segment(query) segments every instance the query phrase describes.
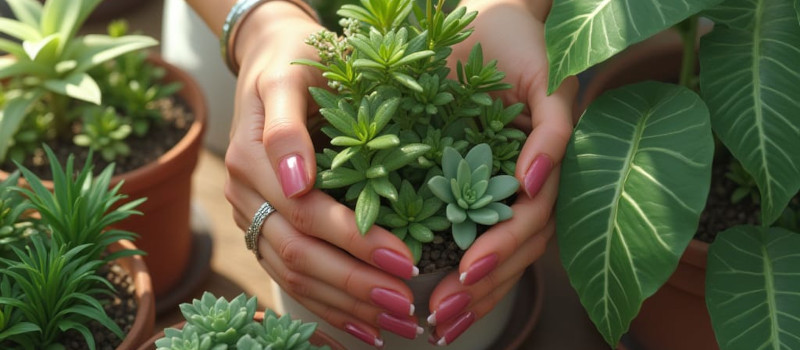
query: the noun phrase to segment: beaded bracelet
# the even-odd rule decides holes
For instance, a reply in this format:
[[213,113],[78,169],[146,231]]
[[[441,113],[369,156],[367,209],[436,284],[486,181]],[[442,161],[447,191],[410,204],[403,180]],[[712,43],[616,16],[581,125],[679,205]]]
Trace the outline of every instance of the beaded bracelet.
[[[220,48],[222,57],[227,66],[234,75],[238,75],[239,69],[240,68],[234,57],[234,46],[239,28],[249,14],[260,5],[274,0],[238,0],[233,6],[227,16],[222,28],[222,34],[220,38]],[[319,18],[316,12],[305,2],[301,0],[280,0],[289,2],[299,7],[317,22],[319,22]]]

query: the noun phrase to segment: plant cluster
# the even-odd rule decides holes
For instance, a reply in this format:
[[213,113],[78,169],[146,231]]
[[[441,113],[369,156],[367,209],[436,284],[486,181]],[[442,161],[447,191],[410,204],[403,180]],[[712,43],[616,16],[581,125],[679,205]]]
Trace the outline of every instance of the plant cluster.
[[[133,210],[142,200],[136,200],[112,210],[113,204],[124,197],[118,194],[119,186],[108,188],[114,166],[109,166],[95,178],[89,161],[80,171],[75,172],[72,156],[67,160],[66,167],[62,169],[50,148],[46,148],[54,178],[54,189],[52,193],[45,188],[39,178],[24,167],[19,166],[30,189],[19,187],[15,182],[20,178],[16,173],[2,184],[0,192],[4,204],[14,202],[17,206],[3,211],[3,230],[9,227],[16,231],[21,223],[42,231],[25,240],[23,235],[18,235],[16,245],[10,246],[14,256],[0,259],[0,347],[16,346],[25,349],[57,348],[61,335],[70,330],[80,332],[90,350],[95,348],[94,339],[86,324],[93,319],[121,338],[125,337],[122,331],[106,314],[96,297],[113,292],[113,286],[97,273],[98,268],[113,259],[142,253],[134,250],[123,250],[110,254],[101,255],[109,245],[121,239],[133,239],[133,233],[106,228],[117,222],[137,213]],[[26,217],[27,209],[34,209],[41,218]],[[8,194],[23,195],[14,198]]]
[[222,297],[218,298],[209,292],[205,292],[201,298],[193,300],[191,304],[187,303],[181,304],[180,309],[187,323],[181,329],[169,328],[164,330],[165,336],[155,342],[158,350],[199,350],[222,349],[257,350],[317,350],[330,349],[326,346],[318,347],[310,344],[309,340],[316,328],[316,324],[291,319],[289,315],[279,316],[269,309],[265,310],[263,320],[259,322],[254,320],[257,304],[256,296],[248,299],[243,293],[230,301]]
[[0,50],[10,53],[0,59],[0,164],[8,159],[20,162],[39,149],[41,144],[59,138],[67,140],[74,139],[74,143],[97,151],[107,162],[131,153],[124,141],[131,133],[140,136],[146,133],[151,124],[160,120],[161,116],[155,101],[170,95],[180,88],[175,85],[160,86],[159,80],[165,73],[146,62],[144,53],[139,50],[158,44],[154,39],[139,35],[125,35],[127,27],[117,21],[109,27],[110,35],[93,35],[78,36],[77,31],[101,0],[49,0],[43,3],[36,0],[7,0],[17,20],[0,17],[0,32],[19,41],[0,39]]
[[[682,3],[654,0],[637,2],[635,7],[629,1],[556,1],[545,25],[550,72],[549,89],[553,92],[566,76],[576,74],[612,56],[632,44],[674,26],[682,37],[684,50],[679,85],[653,82],[638,83],[607,92],[590,105],[577,125],[563,161],[556,225],[562,262],[586,310],[610,346],[614,348],[643,303],[667,281],[695,232],[709,193],[713,158],[732,156],[725,175],[739,187],[730,195],[733,203],[749,197],[760,206],[760,225],[735,226],[718,234],[709,249],[706,276],[706,302],[716,337],[721,349],[800,348],[799,305],[799,240],[796,208],[786,209],[800,188],[800,123],[798,115],[800,88],[800,3],[789,0],[700,0]],[[711,32],[701,37],[697,51],[698,17],[702,15],[715,23]],[[695,75],[696,53],[700,61],[699,77]]]
[[430,0],[420,7],[414,0],[361,0],[360,5],[345,4],[337,13],[343,17],[344,36],[327,31],[312,35],[306,42],[318,49],[320,61],[302,60],[297,62],[319,68],[332,90],[309,88],[327,124],[321,129],[330,139],[330,146],[317,155],[318,171],[316,185],[355,209],[357,228],[364,235],[375,222],[388,228],[408,245],[416,260],[420,258],[422,244],[433,241],[434,234],[451,230],[460,248],[467,249],[476,237],[479,225],[490,225],[510,217],[511,209],[503,202],[516,191],[519,185],[513,177],[515,163],[526,134],[508,125],[523,110],[520,103],[506,108],[501,101],[492,98],[488,93],[509,88],[495,61],[484,63],[480,44],[473,48],[466,62],[456,64],[457,80],[448,78],[450,69],[445,65],[454,45],[466,39],[472,32],[468,27],[477,14],[462,7],[447,14],[442,10],[443,0],[434,5]]

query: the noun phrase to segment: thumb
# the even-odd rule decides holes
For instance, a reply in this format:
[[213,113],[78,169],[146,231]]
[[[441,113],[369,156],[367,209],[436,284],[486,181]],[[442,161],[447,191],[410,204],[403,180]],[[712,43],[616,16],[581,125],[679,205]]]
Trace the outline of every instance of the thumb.
[[548,179],[553,169],[559,166],[573,128],[572,115],[572,107],[578,86],[576,77],[571,77],[563,82],[559,89],[549,96],[546,95],[546,83],[529,89],[528,103],[530,107],[533,130],[527,139],[518,159],[515,176],[519,179],[527,195],[531,198],[535,197]]

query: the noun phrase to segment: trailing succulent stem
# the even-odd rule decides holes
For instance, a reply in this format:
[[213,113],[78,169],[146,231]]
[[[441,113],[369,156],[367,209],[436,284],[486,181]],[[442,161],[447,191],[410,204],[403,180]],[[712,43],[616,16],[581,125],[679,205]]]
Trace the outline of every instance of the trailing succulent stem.
[[[448,152],[451,158],[477,145],[488,164],[474,175],[488,184],[492,175],[502,171],[511,175],[526,134],[507,126],[522,110],[521,104],[505,107],[501,101],[490,97],[489,92],[510,88],[503,80],[506,75],[498,70],[496,61],[484,62],[481,45],[474,46],[467,60],[456,64],[458,80],[448,79],[450,69],[445,65],[454,45],[465,40],[473,32],[468,27],[477,14],[462,7],[447,14],[443,11],[444,0],[435,5],[429,0],[421,7],[412,0],[362,0],[360,5],[346,5],[337,13],[343,17],[344,36],[325,31],[312,35],[306,42],[318,49],[320,61],[302,60],[295,62],[319,68],[332,90],[309,88],[327,123],[321,130],[330,138],[330,145],[317,155],[318,171],[316,185],[354,209],[357,227],[363,235],[377,222],[405,241],[418,261],[422,245],[431,241],[435,235],[452,229],[461,248],[466,249],[476,237],[475,223],[490,225],[511,216],[510,208],[501,203],[489,204],[505,199],[516,191],[518,184],[508,193],[495,193],[478,203],[464,191],[457,194],[466,207],[443,205],[442,198],[428,189],[430,178],[447,174]],[[463,208],[464,218],[450,217],[456,208]],[[462,186],[483,186],[462,178]],[[505,175],[491,183],[507,182],[512,177]],[[477,188],[481,199],[486,189]]]

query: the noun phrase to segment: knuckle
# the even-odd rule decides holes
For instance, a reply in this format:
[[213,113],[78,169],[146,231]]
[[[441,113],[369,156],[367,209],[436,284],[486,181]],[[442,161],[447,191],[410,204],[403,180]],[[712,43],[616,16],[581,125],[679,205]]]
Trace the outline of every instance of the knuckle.
[[294,271],[302,270],[305,260],[306,244],[304,244],[303,240],[298,238],[288,238],[280,243],[278,250],[278,253],[286,266],[291,270],[296,270]]
[[300,232],[304,234],[307,234],[313,231],[314,216],[317,210],[309,210],[309,207],[306,205],[297,205],[287,209],[288,213],[287,216],[291,224]]
[[302,132],[302,125],[297,125],[291,122],[291,120],[283,118],[276,118],[278,119],[273,119],[264,125],[263,136],[263,143],[266,148],[269,149],[280,143],[293,141],[297,139],[297,135]]
[[302,297],[310,297],[310,288],[306,282],[304,277],[297,273],[290,270],[287,270],[284,274],[284,282],[288,290],[294,295]]

